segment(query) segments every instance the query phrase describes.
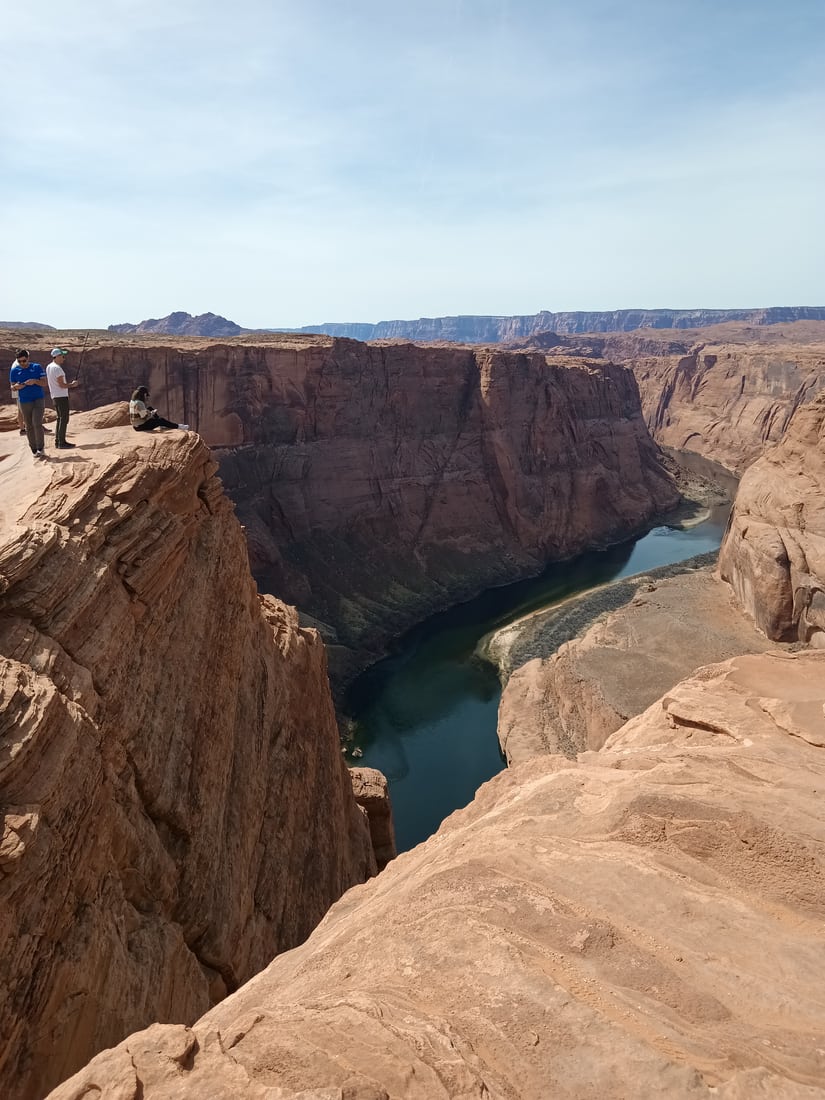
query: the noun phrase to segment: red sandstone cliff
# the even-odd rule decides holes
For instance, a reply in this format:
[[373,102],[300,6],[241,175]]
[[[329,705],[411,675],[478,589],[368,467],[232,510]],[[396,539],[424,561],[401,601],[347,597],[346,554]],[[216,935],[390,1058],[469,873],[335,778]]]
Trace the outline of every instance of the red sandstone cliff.
[[662,445],[694,451],[740,474],[767,447],[779,442],[799,409],[825,387],[825,322],[808,320],[757,327],[731,323],[686,331],[641,329],[635,332],[564,336],[540,332],[510,347],[541,347],[554,356],[583,355],[620,363],[633,369],[639,385],[646,421],[655,439]]
[[0,1094],[15,1100],[38,1097],[97,1051],[154,1020],[191,1022],[218,999],[251,977],[279,951],[301,942],[340,893],[375,870],[365,816],[356,805],[342,759],[327,681],[324,649],[315,631],[300,629],[294,609],[257,594],[248,570],[245,541],[208,450],[195,434],[136,435],[127,427],[88,431],[81,416],[72,421],[77,449],[36,465],[14,432],[0,437],[0,805],[4,825],[0,851]]
[[[507,681],[499,712],[499,737],[510,762],[539,753],[561,751],[571,755],[586,748],[599,748],[614,730],[703,661],[772,647],[772,641],[799,642],[825,649],[825,394],[804,394],[808,402],[785,407],[781,419],[789,424],[784,439],[751,465],[742,478],[718,562],[722,581],[701,574],[651,583],[643,579],[626,608],[598,619],[584,634],[521,665]],[[792,371],[790,365],[775,374],[778,407]]]
[[825,393],[799,412],[783,442],[752,465],[742,479],[727,534],[719,557],[720,575],[731,584],[742,607],[769,638],[804,642],[818,648],[825,648]]
[[660,347],[647,335],[606,340],[603,352],[632,368],[638,382],[647,424],[655,439],[662,445],[695,451],[739,474],[767,448],[781,441],[798,410],[825,388],[825,323],[783,325],[769,330],[744,330],[726,326],[706,332],[694,332],[682,347],[671,346],[663,333]]
[[198,340],[165,347],[138,338],[128,346],[104,339],[85,353],[81,401],[95,404],[121,397],[142,380],[169,416],[191,423],[220,454],[221,474],[245,527],[254,572],[265,590],[277,593],[335,630],[331,659],[339,669],[360,665],[381,653],[384,643],[430,612],[487,587],[537,572],[545,563],[637,532],[656,514],[676,502],[677,494],[644,425],[633,375],[619,366],[580,360],[548,362],[544,355],[483,349],[364,345],[347,339],[258,337],[218,344]]

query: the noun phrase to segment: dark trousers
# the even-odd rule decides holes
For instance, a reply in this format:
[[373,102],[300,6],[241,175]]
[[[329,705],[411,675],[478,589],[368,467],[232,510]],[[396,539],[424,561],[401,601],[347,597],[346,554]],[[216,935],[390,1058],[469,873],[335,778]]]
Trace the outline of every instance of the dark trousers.
[[178,425],[161,417],[156,413],[152,413],[149,418],[142,423],[134,425],[135,431],[149,431],[159,427],[176,429]]
[[23,417],[29,445],[33,453],[44,450],[43,418],[45,402],[43,397],[34,401],[20,402],[20,407]]
[[69,398],[66,396],[62,397],[53,397],[53,403],[56,411],[57,421],[55,431],[55,445],[59,446],[66,442],[66,433],[69,416]]

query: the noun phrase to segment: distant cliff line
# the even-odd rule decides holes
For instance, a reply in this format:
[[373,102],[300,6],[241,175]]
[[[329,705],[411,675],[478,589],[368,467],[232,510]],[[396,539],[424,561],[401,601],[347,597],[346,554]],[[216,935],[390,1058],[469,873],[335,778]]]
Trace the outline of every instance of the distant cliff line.
[[195,316],[179,311],[162,318],[108,326],[108,331],[122,335],[151,334],[226,337],[261,332],[307,333],[351,338],[363,341],[383,339],[404,339],[416,341],[447,341],[465,343],[495,343],[528,339],[541,332],[554,332],[562,335],[632,331],[640,328],[663,329],[691,329],[729,322],[740,322],[760,326],[796,321],[825,320],[825,306],[791,306],[727,310],[626,309],[607,311],[540,312],[536,314],[509,316],[457,316],[381,321],[377,323],[329,322],[296,328],[246,329],[221,316],[210,313]]
[[799,320],[825,320],[825,306],[812,307],[774,307],[734,310],[711,310],[629,309],[610,311],[541,312],[531,315],[509,316],[462,316],[384,321],[373,324],[325,324],[284,331],[309,332],[367,340],[402,338],[418,341],[454,341],[464,343],[495,343],[527,339],[541,332],[553,332],[563,335],[599,332],[625,332],[642,328],[665,329],[691,329],[729,322],[742,322],[759,326]]

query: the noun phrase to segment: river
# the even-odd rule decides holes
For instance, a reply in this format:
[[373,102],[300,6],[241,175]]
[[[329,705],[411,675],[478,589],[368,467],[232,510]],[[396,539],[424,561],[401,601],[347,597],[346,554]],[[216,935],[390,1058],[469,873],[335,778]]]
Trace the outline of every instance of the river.
[[354,746],[364,754],[356,763],[380,769],[389,779],[398,850],[405,851],[427,838],[451,812],[471,801],[479,785],[504,768],[496,733],[501,688],[495,667],[478,659],[474,652],[481,637],[532,611],[547,607],[602,584],[718,549],[723,536],[729,504],[713,509],[708,520],[686,529],[658,526],[644,536],[604,550],[589,552],[572,561],[553,564],[536,578],[487,591],[472,600],[426,620],[398,641],[391,655],[370,668],[352,684],[344,708],[354,721]]

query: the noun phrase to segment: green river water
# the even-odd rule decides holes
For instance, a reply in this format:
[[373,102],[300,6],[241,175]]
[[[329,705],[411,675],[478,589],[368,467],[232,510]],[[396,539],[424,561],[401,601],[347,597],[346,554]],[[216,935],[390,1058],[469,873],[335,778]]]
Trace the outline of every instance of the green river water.
[[496,736],[497,714],[501,690],[496,668],[474,656],[480,638],[529,612],[544,608],[605,583],[718,549],[723,534],[729,505],[714,509],[707,521],[686,529],[659,526],[640,538],[600,551],[589,552],[572,561],[552,565],[534,579],[486,591],[478,597],[423,622],[398,641],[391,655],[365,672],[350,688],[345,709],[355,722],[355,745],[364,753],[357,763],[380,769],[389,779],[398,851],[408,850],[432,834],[447,815],[470,802],[478,786],[505,767]]

